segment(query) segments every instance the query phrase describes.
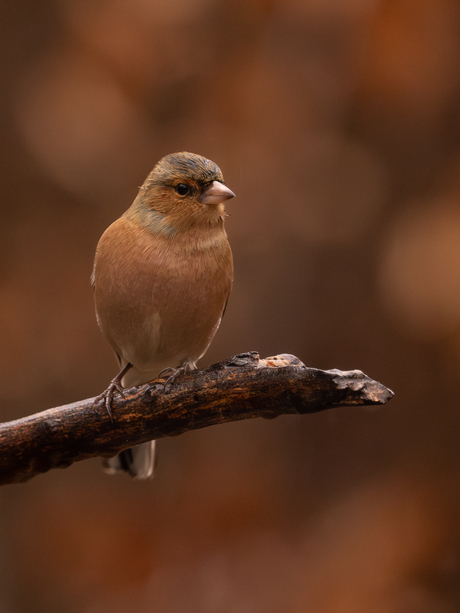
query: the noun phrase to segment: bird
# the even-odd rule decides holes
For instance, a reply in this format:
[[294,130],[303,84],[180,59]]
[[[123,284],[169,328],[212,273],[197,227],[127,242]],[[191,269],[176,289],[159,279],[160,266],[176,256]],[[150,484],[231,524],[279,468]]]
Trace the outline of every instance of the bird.
[[[226,215],[224,202],[236,196],[225,184],[222,172],[216,164],[203,156],[187,152],[165,155],[150,172],[129,209],[105,230],[97,245],[91,280],[98,326],[115,353],[120,370],[103,394],[96,399],[104,402],[112,420],[111,406],[114,394],[128,388],[150,382],[166,371],[171,374],[166,381],[172,383],[178,372],[196,368],[197,361],[205,354],[221,322],[233,284],[233,256],[224,225]],[[105,471],[111,473],[126,472],[136,479],[150,479],[154,473],[155,442],[151,441],[123,451],[116,456],[104,461]]]

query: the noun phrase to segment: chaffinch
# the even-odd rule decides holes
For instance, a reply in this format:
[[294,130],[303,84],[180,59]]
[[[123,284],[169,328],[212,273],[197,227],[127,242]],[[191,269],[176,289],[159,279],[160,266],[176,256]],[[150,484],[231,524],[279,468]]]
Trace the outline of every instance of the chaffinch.
[[[196,363],[206,352],[220,324],[232,285],[233,277],[232,253],[224,227],[225,209],[223,203],[235,195],[225,184],[221,170],[215,163],[199,155],[183,152],[167,155],[159,161],[147,178],[130,208],[104,232],[97,246],[92,280],[98,325],[115,352],[121,369],[102,396],[110,416],[112,398],[115,391],[149,382],[167,368],[196,368]],[[154,475],[154,440],[124,451],[104,463],[108,472],[128,471],[134,478],[145,479]]]

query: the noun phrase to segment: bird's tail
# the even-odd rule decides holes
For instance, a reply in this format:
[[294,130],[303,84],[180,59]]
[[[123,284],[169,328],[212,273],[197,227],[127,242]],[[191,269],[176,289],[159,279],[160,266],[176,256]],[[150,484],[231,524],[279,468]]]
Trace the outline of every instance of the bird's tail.
[[104,470],[109,474],[113,474],[122,472],[126,472],[136,479],[143,480],[153,477],[155,460],[155,441],[150,441],[123,451],[115,457],[108,459],[104,461]]

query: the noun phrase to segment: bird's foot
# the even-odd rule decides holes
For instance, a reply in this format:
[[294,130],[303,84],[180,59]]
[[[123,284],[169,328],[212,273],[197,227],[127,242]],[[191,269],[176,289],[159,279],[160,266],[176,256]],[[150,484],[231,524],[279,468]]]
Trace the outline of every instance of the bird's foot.
[[164,374],[167,377],[164,384],[164,390],[169,391],[177,378],[179,376],[192,369],[190,365],[186,364],[178,368],[168,367],[164,369],[159,373],[158,377],[163,377]]
[[112,380],[106,390],[95,398],[93,405],[93,407],[103,402],[110,418],[113,422],[113,416],[111,408],[112,402],[114,395],[115,391],[118,391],[123,397],[123,389],[116,381]]
[[124,390],[121,384],[121,381],[126,372],[133,366],[129,363],[123,367],[123,369],[112,379],[107,388],[103,393],[96,397],[93,403],[93,407],[103,402],[110,418],[113,422],[113,416],[111,408],[114,395],[116,391],[122,396],[124,396]]

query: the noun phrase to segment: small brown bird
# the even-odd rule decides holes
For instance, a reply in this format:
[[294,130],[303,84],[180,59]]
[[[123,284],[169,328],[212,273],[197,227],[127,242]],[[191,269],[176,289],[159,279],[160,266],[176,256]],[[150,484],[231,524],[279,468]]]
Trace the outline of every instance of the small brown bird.
[[[233,277],[232,253],[224,227],[225,210],[223,203],[236,195],[225,184],[221,170],[215,163],[199,155],[183,152],[168,155],[161,159],[146,179],[131,207],[104,232],[97,246],[92,280],[98,325],[116,354],[121,370],[103,394],[107,409],[111,415],[111,401],[115,391],[149,382],[167,368],[196,368],[196,363],[206,352],[220,324],[232,285]],[[145,479],[152,476],[154,465],[154,441],[124,451],[105,463],[108,472],[128,471],[134,478]]]

